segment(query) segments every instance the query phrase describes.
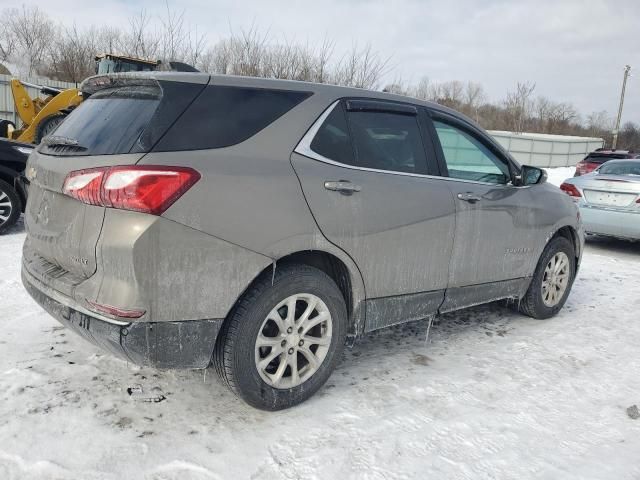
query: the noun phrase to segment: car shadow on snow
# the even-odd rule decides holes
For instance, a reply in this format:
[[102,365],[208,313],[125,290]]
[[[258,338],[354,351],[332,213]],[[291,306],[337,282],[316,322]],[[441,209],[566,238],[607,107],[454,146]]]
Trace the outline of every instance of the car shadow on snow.
[[610,255],[611,253],[623,255],[640,255],[640,241],[626,240],[609,237],[589,235],[586,238],[586,243],[587,249],[594,253],[597,253],[605,255]]
[[[434,318],[430,327],[428,319],[406,323],[369,333],[362,337],[352,349],[346,349],[341,367],[348,369],[351,362],[357,357],[359,363],[363,359],[395,355],[406,356],[408,351],[426,354],[434,347],[452,346],[464,337],[469,336],[476,338],[495,337],[504,337],[513,327],[509,325],[520,316],[502,302],[491,303],[446,314]],[[417,360],[418,365],[423,360]]]

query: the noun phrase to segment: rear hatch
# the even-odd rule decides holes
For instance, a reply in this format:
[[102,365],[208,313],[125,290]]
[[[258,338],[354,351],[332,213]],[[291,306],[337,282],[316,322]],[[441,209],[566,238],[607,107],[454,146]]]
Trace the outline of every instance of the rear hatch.
[[175,82],[162,82],[146,78],[107,77],[93,77],[103,81],[91,83],[91,95],[48,137],[29,158],[26,175],[30,182],[29,197],[25,217],[28,236],[25,243],[23,259],[25,267],[35,278],[71,297],[74,287],[97,272],[96,247],[101,232],[105,211],[104,207],[85,204],[62,193],[65,179],[70,172],[97,167],[135,164],[148,152],[171,124],[203,88],[201,84],[187,84],[179,96],[170,94],[176,93]]

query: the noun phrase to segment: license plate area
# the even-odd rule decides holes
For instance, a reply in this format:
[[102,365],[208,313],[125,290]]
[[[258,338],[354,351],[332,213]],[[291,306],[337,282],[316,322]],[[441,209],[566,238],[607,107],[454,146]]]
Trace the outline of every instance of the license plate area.
[[585,198],[588,203],[596,205],[612,206],[625,207],[631,204],[635,200],[636,196],[635,194],[610,192],[594,190],[584,190]]

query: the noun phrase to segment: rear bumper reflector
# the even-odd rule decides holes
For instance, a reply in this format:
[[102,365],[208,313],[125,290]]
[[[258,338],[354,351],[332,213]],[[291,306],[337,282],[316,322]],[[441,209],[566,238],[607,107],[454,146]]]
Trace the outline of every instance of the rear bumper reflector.
[[87,299],[85,299],[90,306],[90,309],[98,313],[105,314],[116,317],[129,319],[142,317],[146,312],[145,310],[131,309],[125,309],[108,305],[99,304],[91,301]]

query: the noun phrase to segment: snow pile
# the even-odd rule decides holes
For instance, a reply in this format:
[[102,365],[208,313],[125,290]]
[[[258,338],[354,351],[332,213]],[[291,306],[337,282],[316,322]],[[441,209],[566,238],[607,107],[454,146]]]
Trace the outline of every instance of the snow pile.
[[534,321],[495,304],[444,316],[431,329],[429,342],[425,344],[426,322],[409,324],[370,335],[348,353],[325,387],[310,401],[286,412],[264,413],[239,402],[210,372],[162,371],[136,367],[111,357],[61,327],[29,299],[19,279],[20,250],[24,239],[22,224],[0,238],[0,479],[52,480],[59,479],[122,480],[132,478],[156,480],[246,478],[494,479],[539,478],[632,480],[640,478],[640,419],[634,419],[640,400],[640,344],[638,280],[640,276],[640,245],[613,241],[590,242],[569,303],[556,319]]
[[565,179],[573,177],[575,172],[575,167],[560,167],[558,168],[553,168],[545,169],[547,173],[548,177],[548,182],[559,187]]

